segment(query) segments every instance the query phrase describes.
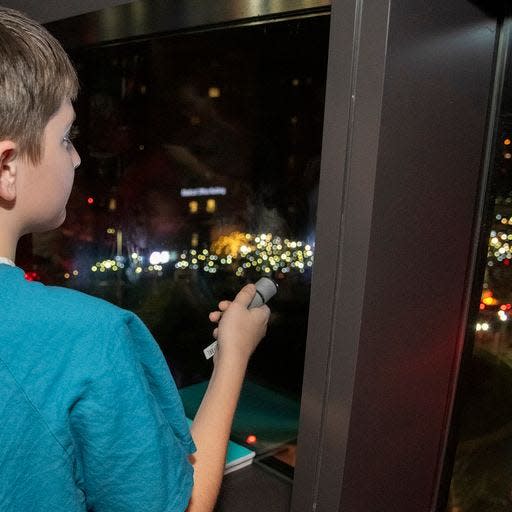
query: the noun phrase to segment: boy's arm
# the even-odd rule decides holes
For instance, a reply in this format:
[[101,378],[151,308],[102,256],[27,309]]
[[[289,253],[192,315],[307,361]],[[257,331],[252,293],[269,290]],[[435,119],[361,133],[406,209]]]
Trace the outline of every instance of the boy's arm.
[[234,413],[237,403],[245,372],[245,367],[240,364],[224,364],[218,361],[214,369],[207,391],[192,425],[191,431],[197,450],[190,458],[194,468],[194,485],[191,499],[187,512],[205,512],[213,510],[219,491],[224,471],[226,451]]
[[215,365],[207,390],[190,430],[198,451],[190,458],[194,468],[194,486],[187,512],[209,512],[213,510],[220,487],[224,471],[226,450],[234,414],[250,356],[265,333],[270,311],[267,306],[247,309],[255,293],[255,285],[247,285],[239,293],[232,303],[225,301],[219,304],[219,311],[210,314],[210,319],[215,322],[220,320],[218,328],[213,333],[217,335],[218,345],[214,359]]

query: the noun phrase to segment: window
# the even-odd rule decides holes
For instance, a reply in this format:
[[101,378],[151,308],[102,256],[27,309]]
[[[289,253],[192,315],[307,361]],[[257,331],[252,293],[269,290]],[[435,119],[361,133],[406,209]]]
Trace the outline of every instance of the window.
[[194,214],[197,213],[199,208],[198,203],[197,201],[190,201],[188,207],[189,205],[189,209],[190,213]]
[[501,102],[497,111],[493,167],[491,171],[486,200],[487,220],[484,230],[486,241],[485,268],[477,278],[480,282],[483,273],[483,285],[478,291],[480,299],[476,306],[478,311],[468,328],[474,330],[474,340],[469,363],[463,375],[464,384],[458,430],[458,441],[449,497],[448,512],[503,512],[512,508],[512,468],[511,461],[512,439],[511,417],[512,395],[512,191],[512,165],[510,148],[512,135],[512,70],[510,66],[511,42],[509,37],[508,46],[508,65],[505,70]]
[[206,211],[209,213],[214,213],[216,209],[216,203],[215,199],[211,199],[211,198],[207,200],[206,205]]
[[233,440],[267,456],[288,475],[294,465],[312,268],[314,264],[315,224],[327,60],[329,16],[319,15],[263,24],[163,36],[117,44],[80,48],[73,54],[83,89],[76,105],[79,136],[75,143],[82,157],[64,226],[59,231],[27,239],[20,263],[29,271],[37,272],[46,283],[72,287],[106,299],[136,312],[146,322],[163,350],[183,398],[188,416],[194,415],[213,365],[203,357],[203,349],[212,342],[208,314],[220,299],[232,297],[241,286],[265,274],[279,283],[279,292],[272,302],[271,329],[252,359],[233,429]]

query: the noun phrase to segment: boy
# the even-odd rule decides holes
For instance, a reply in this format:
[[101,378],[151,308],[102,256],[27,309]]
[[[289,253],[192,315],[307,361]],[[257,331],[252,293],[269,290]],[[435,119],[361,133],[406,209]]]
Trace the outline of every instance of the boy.
[[222,301],[210,317],[218,343],[213,373],[205,396],[189,433],[179,397],[160,350],[142,322],[134,314],[75,291],[25,281],[23,272],[12,263],[20,235],[56,228],[65,220],[66,204],[72,186],[74,170],[81,161],[68,136],[75,115],[71,103],[78,90],[76,74],[62,47],[44,28],[16,11],[0,7],[0,301],[2,305],[2,326],[0,330],[0,408],[2,416],[0,431],[0,510],[70,512],[90,510],[99,512],[174,511],[206,512],[213,509],[222,477],[227,439],[248,359],[266,330],[269,313],[268,307],[246,309],[256,291],[253,284],[243,288],[233,302]]

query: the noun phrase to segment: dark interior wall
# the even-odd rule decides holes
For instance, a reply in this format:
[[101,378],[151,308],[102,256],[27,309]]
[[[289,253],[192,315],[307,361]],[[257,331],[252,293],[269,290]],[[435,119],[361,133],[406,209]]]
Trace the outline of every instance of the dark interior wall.
[[[469,2],[414,2],[403,0],[391,3],[390,25],[378,160],[366,282],[366,291],[350,437],[351,443],[345,464],[352,477],[345,482],[343,501],[348,510],[370,510],[364,503],[380,501],[379,510],[392,510],[399,502],[408,504],[407,509],[421,510],[435,486],[453,378],[465,326],[464,301],[471,258],[475,212],[492,74],[492,58],[495,41],[495,20],[486,18],[480,10]],[[387,492],[397,481],[408,482],[399,492]],[[356,489],[350,482],[359,481]]]
[[68,0],[64,1],[60,0],[2,0],[0,5],[20,10],[42,23],[58,20],[98,10],[104,8],[131,2],[132,0]]
[[361,0],[339,0],[333,4],[316,247],[297,465],[294,480],[293,512],[310,510],[364,512],[372,511],[433,510],[450,418],[450,409],[467,322],[468,298],[474,266],[474,248],[479,229],[482,161],[487,135],[487,118],[494,73],[497,20],[469,0],[384,0],[378,3]]

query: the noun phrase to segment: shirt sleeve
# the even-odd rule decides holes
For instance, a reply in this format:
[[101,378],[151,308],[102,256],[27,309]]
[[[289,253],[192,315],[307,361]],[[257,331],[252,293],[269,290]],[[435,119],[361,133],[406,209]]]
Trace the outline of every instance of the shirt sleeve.
[[193,482],[193,471],[187,456],[196,449],[189,432],[179,395],[160,349],[141,321],[135,316],[127,313],[123,318],[113,322],[105,336],[107,340],[99,340],[98,354],[92,358],[95,363],[84,391],[71,410],[70,419],[77,464],[77,483],[84,492],[88,509],[97,512],[132,512],[136,510],[151,512],[176,512],[185,510],[190,498]]

